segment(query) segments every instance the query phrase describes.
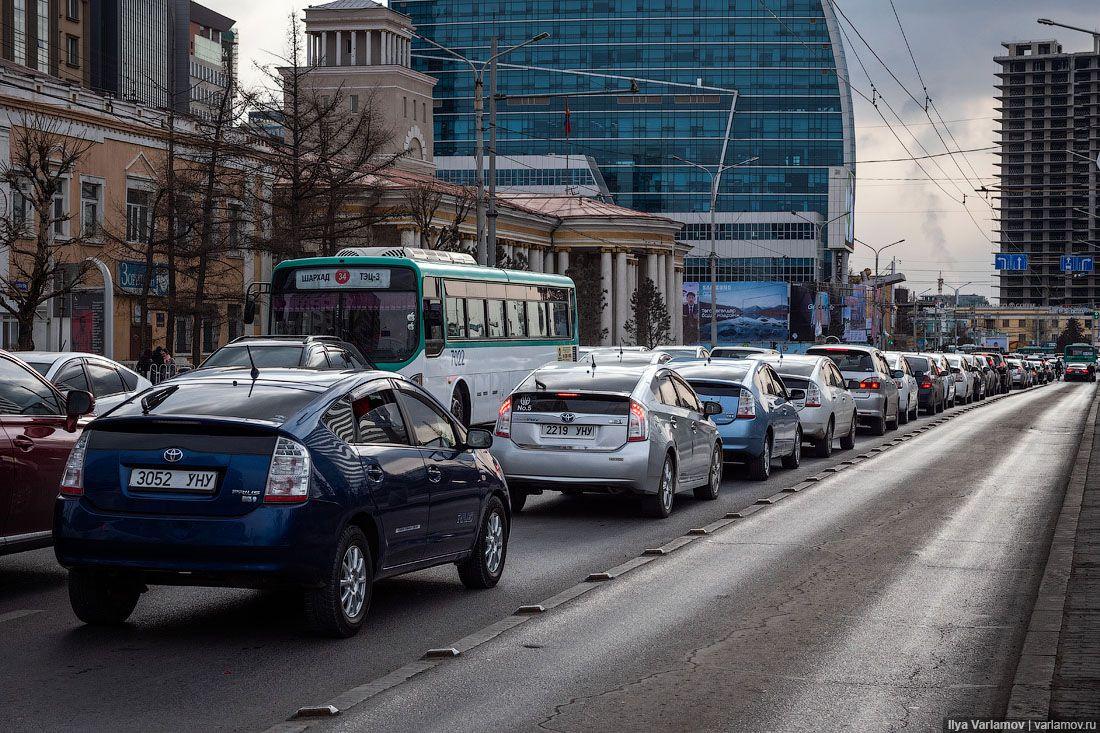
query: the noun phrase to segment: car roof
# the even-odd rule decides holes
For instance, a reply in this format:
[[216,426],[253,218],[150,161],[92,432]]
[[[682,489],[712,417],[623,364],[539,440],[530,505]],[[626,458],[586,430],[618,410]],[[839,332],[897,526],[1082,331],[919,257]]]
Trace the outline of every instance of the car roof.
[[20,358],[26,361],[57,361],[77,357],[81,357],[94,358],[102,360],[114,362],[114,360],[108,357],[94,353],[73,351],[60,352],[48,351],[24,351],[20,352],[11,352]]
[[717,381],[726,381],[742,383],[747,375],[753,373],[763,362],[753,359],[744,359],[734,360],[730,359],[721,362],[709,361],[685,362],[677,363],[673,369],[686,379],[695,379]]
[[813,350],[816,355],[822,355],[821,351],[862,351],[869,354],[878,351],[877,347],[872,346],[865,344],[851,344],[843,343],[841,344],[824,344],[812,346],[808,351]]
[[[271,386],[297,387],[319,391],[326,390],[339,382],[359,377],[366,381],[382,378],[405,380],[400,374],[378,370],[319,370],[288,368],[261,368],[256,383]],[[197,382],[213,384],[246,381],[250,380],[248,367],[213,367],[183,373],[158,385],[181,383],[193,384]]]

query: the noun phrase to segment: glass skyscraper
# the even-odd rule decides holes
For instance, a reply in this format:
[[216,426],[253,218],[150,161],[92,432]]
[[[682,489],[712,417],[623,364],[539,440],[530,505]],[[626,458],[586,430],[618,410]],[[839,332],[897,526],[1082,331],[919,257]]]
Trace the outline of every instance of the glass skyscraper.
[[[695,246],[686,263],[685,280],[704,279],[710,247],[708,174],[679,159],[713,167],[720,161],[732,94],[694,86],[739,90],[726,164],[758,158],[723,174],[717,205],[719,272],[722,280],[828,280],[845,273],[851,244],[855,157],[851,99],[838,27],[829,0],[391,0],[391,7],[410,16],[419,33],[476,61],[487,58],[494,33],[502,50],[546,31],[550,38],[507,55],[506,64],[531,68],[500,67],[497,92],[508,97],[498,104],[498,155],[507,156],[551,154],[590,156],[596,161],[616,204],[684,221],[683,240]],[[440,79],[435,91],[435,154],[471,155],[474,147],[473,80],[468,66],[421,41],[415,47],[415,67]],[[563,74],[556,69],[603,75]]]

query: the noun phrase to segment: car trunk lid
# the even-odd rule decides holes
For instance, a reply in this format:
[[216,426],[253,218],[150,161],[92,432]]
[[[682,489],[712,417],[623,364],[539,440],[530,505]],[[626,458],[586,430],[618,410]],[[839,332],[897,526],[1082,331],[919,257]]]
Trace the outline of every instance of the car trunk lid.
[[528,448],[585,451],[615,450],[627,442],[630,395],[618,393],[553,392],[516,393],[512,398],[511,438],[517,445]]
[[271,459],[277,438],[277,425],[258,424],[254,421],[150,417],[103,420],[90,431],[84,478],[84,497],[97,507],[106,511],[162,515],[218,517],[242,516],[261,505]]

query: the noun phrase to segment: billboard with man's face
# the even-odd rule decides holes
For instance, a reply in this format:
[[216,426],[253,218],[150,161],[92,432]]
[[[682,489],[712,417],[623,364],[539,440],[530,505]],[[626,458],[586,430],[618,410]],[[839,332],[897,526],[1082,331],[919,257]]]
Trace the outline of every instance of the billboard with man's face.
[[784,282],[764,281],[717,283],[717,298],[712,298],[710,282],[685,282],[683,288],[684,344],[710,344],[711,304],[716,302],[718,334],[718,343],[732,345],[749,342],[772,341],[784,341],[788,339],[790,310],[789,285]]

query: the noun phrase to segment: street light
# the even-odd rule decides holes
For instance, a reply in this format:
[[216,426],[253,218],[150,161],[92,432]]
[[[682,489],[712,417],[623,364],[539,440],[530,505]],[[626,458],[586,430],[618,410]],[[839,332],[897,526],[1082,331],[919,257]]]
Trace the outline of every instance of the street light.
[[485,62],[476,62],[453,50],[419,34],[414,34],[415,37],[444,52],[466,63],[474,77],[475,149],[476,222],[477,232],[477,257],[479,264],[485,265],[489,262],[486,240],[486,224],[483,169],[484,163],[483,98],[483,75],[486,68],[499,58],[521,48],[550,37],[549,33],[543,32],[517,45],[509,47],[492,55]]
[[[874,302],[875,310],[880,312],[880,326],[881,326],[882,314],[878,303],[879,297],[879,261],[880,253],[886,249],[906,241],[904,238],[889,244],[883,245],[877,248],[855,237],[854,240],[874,251],[875,255],[875,265]],[[875,335],[876,341],[881,342],[881,327]],[[878,345],[880,349],[884,346],[880,342]]]
[[953,286],[948,283],[943,283],[948,287],[955,291],[953,318],[954,323],[955,345],[958,346],[958,318],[957,313],[959,305],[959,294],[961,289],[973,283],[973,281],[969,281],[957,287]]
[[[851,212],[846,212],[823,222],[819,222],[806,216],[799,212],[795,211],[789,211],[791,215],[809,223],[815,227],[816,241],[821,242],[823,231],[828,225],[845,217],[850,215]],[[834,264],[832,279],[839,279],[840,273],[840,269]]]
[[672,158],[702,171],[711,178],[710,193],[710,241],[711,245],[710,264],[711,304],[711,349],[715,348],[718,342],[717,335],[717,262],[716,241],[717,237],[716,210],[716,200],[721,176],[726,170],[738,167],[759,160],[758,156],[754,156],[734,164],[711,166],[707,166],[674,155]]

